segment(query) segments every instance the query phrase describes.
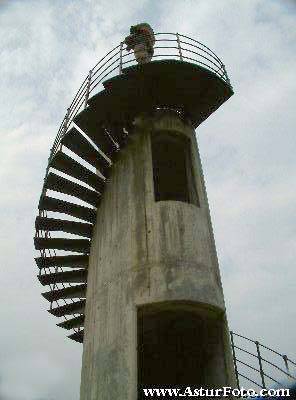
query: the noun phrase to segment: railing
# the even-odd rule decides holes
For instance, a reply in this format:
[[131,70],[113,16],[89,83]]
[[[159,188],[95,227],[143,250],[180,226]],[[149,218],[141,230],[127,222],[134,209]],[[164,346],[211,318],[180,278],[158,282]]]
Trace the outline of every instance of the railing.
[[231,331],[230,334],[233,357],[236,378],[238,387],[242,386],[247,387],[250,383],[264,389],[272,386],[279,385],[282,387],[287,387],[287,383],[296,384],[296,377],[295,373],[296,369],[296,363],[284,355],[256,341]]
[[[86,108],[89,97],[101,88],[102,90],[102,82],[112,76],[123,73],[123,68],[136,64],[136,60],[132,51],[127,51],[124,42],[122,42],[110,51],[102,58],[98,62],[89,72],[85,78],[68,109],[66,114],[60,126],[52,148],[50,154],[50,159],[53,157],[60,146],[61,141],[68,128],[75,117],[83,108]],[[157,33],[155,42],[153,59],[177,59],[181,61],[186,61],[194,63],[211,71],[231,87],[230,82],[224,65],[218,56],[213,51],[203,44],[196,40],[184,35],[177,33]]]

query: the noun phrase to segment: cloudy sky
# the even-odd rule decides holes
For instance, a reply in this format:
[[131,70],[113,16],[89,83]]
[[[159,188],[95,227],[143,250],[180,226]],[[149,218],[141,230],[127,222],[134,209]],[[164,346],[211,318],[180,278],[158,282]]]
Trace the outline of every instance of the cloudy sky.
[[147,21],[159,32],[180,32],[196,38],[214,50],[225,63],[236,94],[197,130],[212,216],[228,312],[229,325],[233,330],[260,341],[296,359],[295,341],[296,325],[295,310],[296,168],[295,164],[296,144],[295,131],[296,121],[295,102],[296,80],[296,1],[290,0],[60,0],[0,0],[0,178],[1,182],[0,209],[1,220],[0,253],[0,400],[78,400],[82,346],[64,338],[66,333],[55,326],[56,320],[46,312],[48,304],[40,295],[42,289],[36,277],[37,269],[33,260],[35,253],[33,246],[34,222],[49,150],[65,112],[86,73],[106,51],[115,46],[127,33],[131,24]]

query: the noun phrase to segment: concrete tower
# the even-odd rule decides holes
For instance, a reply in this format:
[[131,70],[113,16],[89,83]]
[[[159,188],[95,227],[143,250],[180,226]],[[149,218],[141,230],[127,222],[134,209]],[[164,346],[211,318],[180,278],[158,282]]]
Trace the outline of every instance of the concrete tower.
[[135,399],[138,383],[150,388],[153,384],[192,384],[210,387],[234,386],[234,379],[222,288],[203,176],[193,127],[175,112],[167,110],[158,110],[152,115],[142,115],[135,119],[134,138],[119,157],[114,167],[99,210],[91,248],[89,265],[81,391],[81,400],[98,399]]
[[[43,252],[36,261],[40,269],[49,268],[49,274],[41,274],[39,278],[43,284],[53,285],[50,291],[43,294],[51,303],[60,299],[77,298],[75,302],[50,308],[50,312],[56,316],[75,315],[58,326],[76,331],[69,337],[83,343],[83,359],[81,385],[81,400],[136,400],[140,387],[187,385],[210,387],[235,386],[235,381],[222,287],[203,175],[194,129],[233,94],[223,63],[209,48],[194,40],[178,34],[157,34],[156,38],[155,55],[151,62],[136,66],[132,52],[126,53],[123,42],[98,63],[85,82],[85,90],[78,93],[67,113],[62,129],[53,149],[39,206],[40,214],[36,221],[36,232],[58,230],[82,236],[86,239],[40,237],[37,233],[35,240],[36,248]],[[96,208],[48,197],[47,189],[73,196]],[[84,222],[57,220],[43,214],[44,210],[62,213],[84,220]],[[44,253],[50,248],[70,252],[62,255]],[[51,168],[68,175],[75,180],[50,172]],[[74,107],[81,98],[86,108]],[[116,70],[119,74],[109,77]],[[58,287],[59,282],[66,286]]]

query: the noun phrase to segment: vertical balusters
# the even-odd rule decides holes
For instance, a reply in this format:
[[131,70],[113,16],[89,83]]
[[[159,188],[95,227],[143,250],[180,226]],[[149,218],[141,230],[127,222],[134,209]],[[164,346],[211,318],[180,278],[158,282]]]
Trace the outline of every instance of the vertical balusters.
[[119,67],[119,74],[122,74],[122,56],[123,46],[123,42],[121,42],[120,45],[120,52]]
[[257,351],[257,356],[259,363],[259,367],[261,379],[263,389],[264,388],[266,388],[266,386],[265,382],[263,369],[261,356],[260,349],[260,345],[258,341],[255,341],[255,343]]
[[176,33],[176,37],[178,48],[180,60],[183,61],[182,50],[180,40],[179,35],[180,34]]
[[88,76],[86,90],[85,96],[84,109],[86,109],[88,100],[89,98],[90,87],[92,75],[92,70],[90,70]]
[[233,356],[234,365],[236,378],[237,386],[239,388],[240,388],[238,372],[237,365],[237,361],[235,352],[235,348],[233,336],[233,332],[231,331],[230,330],[231,344]]

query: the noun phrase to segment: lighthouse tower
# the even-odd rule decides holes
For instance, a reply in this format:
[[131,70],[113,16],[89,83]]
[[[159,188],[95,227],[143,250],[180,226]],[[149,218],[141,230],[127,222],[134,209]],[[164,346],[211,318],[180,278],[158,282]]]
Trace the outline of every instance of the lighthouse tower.
[[[83,344],[83,355],[81,385],[81,400],[136,400],[142,388],[188,385],[211,388],[236,385],[221,281],[202,168],[197,145],[195,129],[233,94],[224,65],[209,48],[185,35],[157,33],[152,60],[137,64],[132,51],[127,51],[124,42],[114,49],[98,63],[88,76],[68,111],[52,152],[39,205],[40,214],[36,221],[36,232],[60,231],[82,236],[80,240],[69,235],[62,238],[36,235],[35,246],[43,253],[36,261],[40,269],[49,272],[40,274],[39,279],[45,285],[51,285],[51,290],[43,294],[51,303],[62,300],[66,302],[50,308],[51,314],[67,319],[58,325],[76,331],[69,337]],[[74,217],[70,219],[53,218],[43,214],[48,211]],[[50,196],[48,190],[66,194],[67,200]]]

